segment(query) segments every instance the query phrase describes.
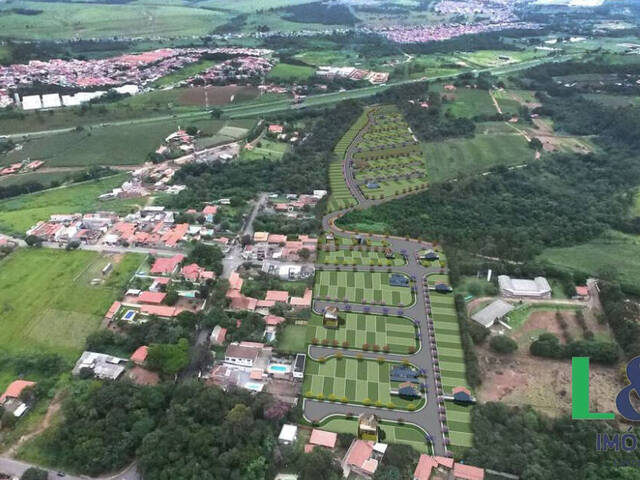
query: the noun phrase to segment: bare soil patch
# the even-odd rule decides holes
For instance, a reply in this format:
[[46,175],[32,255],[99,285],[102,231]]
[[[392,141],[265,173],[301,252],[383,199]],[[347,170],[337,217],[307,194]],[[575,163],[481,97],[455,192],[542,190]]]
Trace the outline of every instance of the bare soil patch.
[[224,105],[230,103],[233,96],[234,102],[251,99],[257,97],[259,93],[257,87],[243,86],[230,86],[217,86],[197,87],[189,88],[178,98],[178,102],[183,105],[207,106],[216,105]]

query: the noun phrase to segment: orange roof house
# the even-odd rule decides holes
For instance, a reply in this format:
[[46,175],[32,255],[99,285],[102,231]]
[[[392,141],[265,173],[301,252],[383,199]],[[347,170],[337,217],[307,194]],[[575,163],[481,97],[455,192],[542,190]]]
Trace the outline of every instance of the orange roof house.
[[180,272],[183,277],[188,281],[193,282],[197,282],[202,279],[214,278],[214,273],[207,271],[202,267],[195,263],[193,263],[182,268]]
[[272,315],[268,315],[264,317],[264,321],[266,325],[271,326],[276,326],[284,322],[285,318],[280,316]]
[[140,365],[144,363],[147,357],[148,353],[148,347],[146,346],[140,346],[130,357],[133,362]]
[[240,310],[253,311],[256,309],[257,299],[251,297],[247,297],[243,295],[241,295],[231,299],[230,308],[234,310]]
[[332,449],[336,447],[335,446],[337,441],[337,434],[332,432],[325,431],[317,429],[313,429],[310,437],[309,444],[314,445],[320,446]]
[[269,133],[278,134],[282,133],[284,129],[282,125],[275,124],[271,124],[268,128]]
[[267,242],[270,244],[275,244],[286,243],[287,239],[287,235],[275,234],[269,234]]
[[36,384],[35,382],[23,380],[16,380],[9,385],[5,391],[0,397],[0,404],[4,403],[7,399],[14,398],[19,398],[23,390],[26,388],[34,387]]
[[311,307],[312,297],[312,290],[307,288],[305,292],[303,297],[290,297],[290,305],[296,309],[303,309]]
[[575,287],[576,293],[576,295],[582,297],[588,297],[589,295],[589,290],[587,286],[577,286]]
[[[386,444],[377,444],[372,441],[358,440],[353,441],[342,462],[343,471],[345,478],[349,476],[351,471],[366,478],[371,478],[375,473],[386,448]],[[382,451],[378,450],[382,447]]]
[[454,476],[457,480],[484,480],[485,473],[483,468],[476,467],[459,463],[455,463],[453,470]]
[[287,291],[273,290],[268,290],[266,293],[265,300],[279,302],[284,303],[288,303],[289,299],[289,294]]
[[436,478],[454,478],[457,480],[484,480],[484,469],[459,463],[455,463],[453,458],[437,456],[430,456],[422,453],[413,475],[413,480],[431,480],[433,474],[441,474]]
[[114,301],[113,303],[105,315],[105,319],[111,320],[120,308],[122,304],[118,301]]
[[181,262],[184,260],[185,256],[181,254],[177,254],[172,257],[165,257],[157,258],[154,263],[151,269],[152,274],[166,275],[170,275],[174,273]]
[[234,272],[230,275],[229,280],[229,288],[232,289],[241,290],[243,284],[243,280],[237,272]]
[[140,309],[141,313],[147,315],[153,315],[164,318],[172,318],[176,316],[184,310],[178,307],[169,306],[163,305],[142,305]]
[[156,305],[162,304],[163,301],[166,296],[166,294],[162,292],[143,291],[139,296],[138,299],[141,303]]
[[202,211],[202,214],[207,215],[216,215],[218,208],[217,206],[209,205],[206,205]]

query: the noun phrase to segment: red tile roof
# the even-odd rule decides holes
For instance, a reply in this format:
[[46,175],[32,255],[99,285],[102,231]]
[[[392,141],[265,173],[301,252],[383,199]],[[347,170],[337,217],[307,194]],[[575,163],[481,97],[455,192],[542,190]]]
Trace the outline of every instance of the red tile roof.
[[141,364],[144,363],[147,357],[148,353],[148,347],[146,346],[140,346],[130,357],[133,362],[137,364]]
[[19,398],[22,391],[26,388],[35,386],[36,384],[35,382],[23,380],[16,380],[9,385],[5,391],[3,395],[0,396],[0,404],[4,402],[8,398]]
[[109,320],[113,318],[113,317],[117,312],[121,306],[121,303],[118,301],[114,301],[113,303],[106,314],[105,313],[105,318],[109,319]]
[[264,317],[265,324],[268,325],[272,326],[276,326],[280,324],[285,321],[285,318],[280,316],[272,315],[268,315]]
[[242,278],[240,276],[237,272],[234,272],[230,275],[229,280],[229,285],[230,289],[235,289],[239,290],[242,288],[243,282]]
[[171,274],[184,259],[184,255],[178,254],[168,258],[163,257],[157,258],[154,263],[151,269],[151,274]]
[[485,475],[484,469],[480,468],[459,463],[454,464],[454,478],[462,480],[483,480]]
[[287,241],[287,237],[286,235],[274,234],[269,234],[267,242],[271,244],[275,244],[286,243]]
[[138,299],[141,303],[158,305],[162,303],[162,302],[166,296],[166,294],[162,292],[143,291],[139,296]]
[[217,213],[218,207],[216,206],[211,205],[206,205],[202,211],[202,214],[207,215],[214,215]]
[[374,443],[370,441],[359,440],[355,440],[350,449],[347,458],[345,459],[345,463],[361,468],[362,468],[369,459],[372,453],[373,449]]
[[277,302],[287,303],[289,299],[289,293],[286,291],[272,290],[268,290],[266,293],[265,300],[269,300]]
[[334,448],[336,444],[337,440],[337,434],[332,432],[325,431],[317,429],[313,429],[310,437],[309,444],[317,445],[329,448]]
[[242,310],[253,311],[256,309],[257,299],[251,297],[247,297],[242,295],[237,297],[232,298],[231,302],[230,307],[235,310]]
[[162,305],[142,305],[140,310],[143,314],[160,316],[158,317],[172,318],[176,316],[184,310],[182,308]]
[[589,295],[589,291],[587,286],[577,286],[575,287],[576,293],[577,295],[582,296],[587,296]]

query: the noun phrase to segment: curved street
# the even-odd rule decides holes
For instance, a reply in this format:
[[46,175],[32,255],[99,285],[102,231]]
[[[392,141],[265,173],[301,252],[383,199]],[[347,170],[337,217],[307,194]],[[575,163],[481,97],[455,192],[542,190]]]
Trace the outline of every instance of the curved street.
[[[428,287],[425,286],[428,275],[441,272],[440,267],[425,267],[421,265],[418,258],[420,250],[432,248],[432,244],[416,240],[391,236],[367,235],[371,240],[385,240],[396,255],[403,255],[406,259],[406,265],[391,267],[373,267],[374,271],[389,271],[406,274],[415,282],[414,303],[407,307],[395,307],[336,302],[314,299],[313,310],[317,313],[322,313],[327,306],[336,306],[341,311],[389,315],[399,315],[409,318],[417,325],[421,347],[415,353],[405,355],[318,346],[309,346],[308,353],[312,359],[331,356],[340,351],[345,356],[355,356],[361,353],[364,358],[375,359],[382,356],[389,361],[400,362],[406,359],[426,373],[426,404],[420,410],[414,411],[391,410],[386,408],[370,407],[309,399],[304,399],[304,414],[308,420],[321,420],[333,415],[359,414],[365,412],[373,412],[381,419],[395,421],[399,420],[417,425],[427,433],[431,440],[434,455],[447,455],[447,450],[444,430],[444,401],[438,390],[441,386],[438,367],[434,360],[430,346],[435,344],[432,321],[427,312],[429,302]],[[343,230],[335,225],[335,221],[350,210],[366,208],[383,202],[386,200],[366,200],[354,178],[352,158],[358,142],[371,124],[372,120],[369,115],[369,121],[357,134],[347,149],[343,166],[343,176],[351,193],[359,204],[355,207],[331,213],[323,218],[323,229],[337,237],[351,238],[355,233]],[[353,267],[359,271],[371,271],[371,266],[362,265]],[[324,270],[338,269],[334,266],[321,265]]]

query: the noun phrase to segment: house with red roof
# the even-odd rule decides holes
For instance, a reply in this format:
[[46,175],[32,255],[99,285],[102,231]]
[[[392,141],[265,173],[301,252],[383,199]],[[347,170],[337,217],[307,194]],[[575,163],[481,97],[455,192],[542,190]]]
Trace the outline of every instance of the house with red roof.
[[275,290],[268,290],[266,293],[265,300],[283,303],[288,303],[289,299],[289,294],[287,291]]
[[285,128],[281,125],[275,124],[270,124],[268,128],[268,132],[271,134],[279,134],[283,133],[284,129]]
[[0,397],[0,404],[4,409],[6,411],[11,413],[16,417],[20,417],[28,410],[29,406],[20,400],[21,395],[25,389],[35,387],[36,383],[31,381],[21,380],[16,380],[9,385],[5,391]]
[[286,243],[287,239],[287,235],[275,234],[269,234],[268,236],[267,243],[269,244],[273,244],[277,245]]
[[161,305],[165,298],[166,294],[162,292],[142,291],[138,297],[138,301],[141,303],[153,305]]
[[243,295],[233,297],[231,300],[230,307],[231,310],[254,311],[256,310],[257,303],[257,299],[251,297],[247,297]]
[[413,480],[484,480],[484,469],[455,462],[452,458],[422,454],[413,475]]
[[181,269],[180,273],[184,279],[190,282],[195,283],[205,282],[207,280],[216,278],[214,272],[205,270],[202,266],[201,268],[197,263],[192,263],[192,264],[185,266]]
[[210,338],[210,343],[213,345],[219,346],[223,344],[226,338],[227,332],[227,328],[221,327],[220,325],[216,325],[213,329]]
[[156,316],[162,318],[170,319],[175,317],[184,310],[180,307],[161,305],[141,305],[140,311],[143,315],[152,316]]
[[590,293],[588,288],[585,284],[584,286],[577,286],[575,287],[576,293],[575,297],[578,299],[583,300],[588,300],[590,296]]
[[156,259],[151,269],[151,273],[155,275],[171,275],[175,274],[181,262],[184,260],[185,256],[181,254],[177,254],[172,257],[160,257]]
[[264,320],[265,324],[269,326],[276,326],[284,322],[285,318],[280,316],[274,315],[265,315]]
[[146,346],[141,346],[131,355],[130,360],[139,365],[141,365],[145,363],[148,353],[148,347]]
[[308,444],[314,447],[318,446],[330,449],[334,449],[336,445],[337,441],[337,434],[335,433],[317,429],[313,429]]
[[121,307],[121,302],[115,300],[105,315],[106,320],[112,320]]
[[356,439],[352,443],[341,463],[343,471],[343,477],[348,478],[352,473],[358,475],[367,479],[371,479],[377,470],[379,464],[383,457],[387,447],[386,444]]
[[292,307],[296,310],[301,310],[311,308],[312,296],[312,289],[306,288],[303,297],[291,297],[289,302]]

